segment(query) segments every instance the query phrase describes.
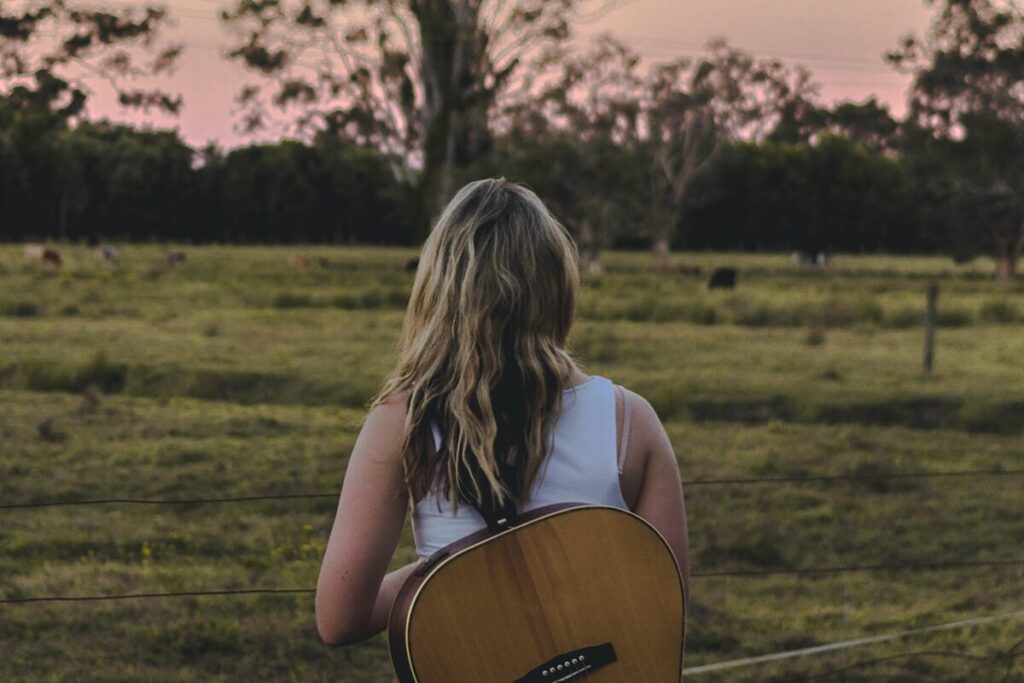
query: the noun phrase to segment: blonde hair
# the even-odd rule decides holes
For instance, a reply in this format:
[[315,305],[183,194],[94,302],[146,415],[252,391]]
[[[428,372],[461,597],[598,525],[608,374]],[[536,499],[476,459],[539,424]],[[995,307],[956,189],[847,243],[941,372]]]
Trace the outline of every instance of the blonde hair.
[[[399,341],[397,365],[370,407],[374,407],[409,389],[403,448],[404,479],[412,503],[421,499],[436,481],[455,507],[460,501],[499,504],[521,500],[527,495],[545,455],[553,423],[562,406],[562,391],[571,383],[577,359],[565,348],[576,311],[579,287],[578,250],[569,233],[530,189],[500,177],[469,182],[453,197],[433,227],[423,247]],[[430,423],[436,422],[443,437],[442,447],[435,452]]]

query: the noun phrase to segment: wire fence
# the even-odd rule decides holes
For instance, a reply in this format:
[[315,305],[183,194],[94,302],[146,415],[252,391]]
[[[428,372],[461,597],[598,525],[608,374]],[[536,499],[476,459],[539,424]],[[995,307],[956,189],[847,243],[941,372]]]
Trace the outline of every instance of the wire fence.
[[[684,487],[761,485],[869,481],[957,478],[1012,477],[1024,476],[1024,469],[1009,470],[994,470],[926,471],[897,473],[863,473],[816,475],[785,475],[764,477],[691,479],[682,481]],[[177,498],[147,498],[125,497],[94,499],[32,501],[0,504],[0,510],[106,505],[183,505],[244,503],[264,501],[289,500],[331,499],[339,497],[337,492],[311,492],[305,493],[261,494],[241,496]]]
[[[693,571],[690,576],[696,580],[735,578],[741,579],[774,576],[822,576],[859,573],[929,572],[964,569],[1024,567],[1024,557],[913,563],[889,563],[837,566],[789,567]],[[829,474],[802,474],[753,477],[710,478],[683,480],[683,487],[752,486],[854,482],[876,482],[906,480],[1019,477],[1024,475],[1024,469],[973,470]],[[43,500],[0,504],[0,510],[16,510],[113,505],[175,506],[238,504],[272,501],[289,501],[337,499],[338,492],[302,492],[210,497],[171,498],[123,497],[63,500]],[[0,605],[16,607],[54,603],[96,603],[143,600],[173,600],[251,596],[313,596],[316,588],[266,587],[86,595],[49,595],[0,598]],[[872,636],[791,651],[786,651],[686,668],[685,675],[689,676],[801,657],[815,656],[865,645],[901,639],[910,635],[929,633],[1021,616],[1024,612],[1015,612],[916,629],[880,636]],[[982,655],[951,651],[917,650],[870,658],[796,679],[790,682],[820,680],[840,676],[852,670],[890,661],[915,657],[956,658],[983,666],[1006,665],[1007,676],[1014,662],[1022,656],[1021,641],[1008,650]]]
[[[967,568],[981,568],[1024,567],[1024,558],[1007,558],[1005,559],[957,561],[921,563],[903,563],[845,566],[759,569],[747,570],[730,570],[694,571],[689,575],[695,579],[738,578],[783,575],[819,575],[859,573],[906,572],[925,572]],[[140,599],[154,599],[275,594],[315,594],[315,588],[254,588],[250,589],[221,589],[200,591],[160,592],[73,596],[33,596],[0,599],[0,604],[19,604],[53,602],[89,602]]]
[[[746,569],[695,571],[690,574],[695,579],[759,577],[783,575],[813,575],[944,570],[966,568],[1024,567],[1024,558],[1003,558],[999,559],[914,563],[897,563],[844,566]],[[740,478],[710,478],[683,480],[683,487],[708,486],[735,486],[922,479],[988,477],[1024,477],[1024,470],[976,470],[933,471],[812,475],[788,475]],[[236,504],[269,501],[336,499],[339,493],[312,492],[237,496],[177,498],[145,498],[125,497],[94,499],[36,501],[0,504],[0,510],[17,510],[85,506],[116,505],[160,505],[181,506],[207,504]],[[0,603],[9,605],[50,602],[88,602],[122,600],[279,594],[314,594],[313,588],[252,588],[75,596],[34,596],[0,599]]]

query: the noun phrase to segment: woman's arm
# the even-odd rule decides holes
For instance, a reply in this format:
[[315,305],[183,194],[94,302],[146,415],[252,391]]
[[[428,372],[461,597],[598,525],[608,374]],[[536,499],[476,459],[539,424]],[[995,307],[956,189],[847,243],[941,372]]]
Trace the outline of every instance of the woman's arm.
[[315,602],[317,627],[324,642],[330,645],[350,644],[375,635],[386,627],[389,611],[400,586],[416,564],[411,564],[385,575],[401,536],[407,504],[402,478],[401,448],[404,431],[406,398],[404,394],[387,403],[374,408],[366,418],[349,459],[335,519],[327,546],[318,582]]
[[687,597],[690,595],[690,581],[688,561],[688,532],[682,486],[677,460],[669,438],[657,413],[646,399],[636,394],[633,419],[633,433],[641,438],[645,454],[643,475],[639,493],[633,512],[641,516],[660,532],[672,550],[679,565]]

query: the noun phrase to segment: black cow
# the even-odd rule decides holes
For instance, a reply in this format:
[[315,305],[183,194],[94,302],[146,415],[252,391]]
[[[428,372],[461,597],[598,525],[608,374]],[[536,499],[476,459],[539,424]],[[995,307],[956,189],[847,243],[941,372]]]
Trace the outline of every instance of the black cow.
[[419,257],[415,257],[408,260],[405,265],[405,271],[410,273],[414,272],[418,269],[419,261]]
[[714,270],[708,284],[709,289],[723,288],[724,289],[732,289],[736,286],[737,273],[737,269],[733,267],[722,267]]

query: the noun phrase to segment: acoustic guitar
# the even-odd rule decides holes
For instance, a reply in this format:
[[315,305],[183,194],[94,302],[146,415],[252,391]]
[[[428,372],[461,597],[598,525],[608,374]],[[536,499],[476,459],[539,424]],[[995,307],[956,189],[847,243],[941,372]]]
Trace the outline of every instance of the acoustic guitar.
[[423,561],[402,586],[389,617],[389,650],[400,683],[557,683],[587,679],[595,683],[621,681],[630,683],[680,681],[682,671],[686,595],[676,559],[662,536],[639,516],[616,507],[562,503],[522,514],[513,528],[497,531],[483,530],[445,547]]

